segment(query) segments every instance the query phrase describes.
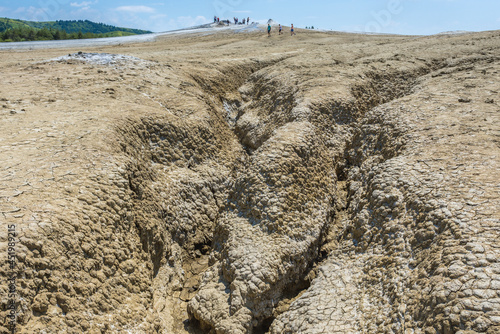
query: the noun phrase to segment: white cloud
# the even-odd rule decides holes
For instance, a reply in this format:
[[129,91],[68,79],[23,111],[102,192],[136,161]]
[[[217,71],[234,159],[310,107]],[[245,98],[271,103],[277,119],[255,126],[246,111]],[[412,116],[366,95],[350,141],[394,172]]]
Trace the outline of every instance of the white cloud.
[[106,21],[118,26],[150,30],[155,31],[155,27],[158,23],[156,22],[164,22],[166,17],[153,8],[151,7],[139,5],[140,6],[120,6],[111,11],[106,14]]
[[76,7],[83,7],[87,8],[91,5],[97,3],[97,1],[94,2],[90,1],[84,1],[80,3],[73,2],[69,4],[71,5],[69,6]]
[[190,16],[181,16],[173,20],[170,20],[170,23],[177,28],[182,28],[194,26],[204,24],[212,22],[203,16],[192,17]]
[[174,18],[166,19],[168,16],[159,14],[150,16],[143,26],[147,29],[152,31],[159,32],[169,31],[189,27],[205,24],[213,22],[214,21],[210,20],[203,16],[198,16],[194,17],[190,16],[183,16]]
[[157,20],[164,19],[168,17],[166,14],[156,14],[158,15],[154,15],[150,16],[150,19],[153,20]]
[[144,6],[121,6],[116,8],[117,11],[135,13],[155,13],[155,9],[150,7]]
[[[32,6],[28,7],[21,7],[17,8],[14,12],[19,19],[22,19],[30,21],[47,21],[54,18],[53,17],[54,11],[49,11],[45,9],[41,8],[37,8]],[[57,14],[57,11],[55,11],[55,14]]]
[[66,17],[68,18],[66,19],[81,19],[83,18],[88,19],[95,22],[102,22],[107,20],[107,18],[102,15],[101,11],[94,9],[96,8],[92,8],[89,6],[85,7],[78,7],[77,9],[70,11]]
[[[17,14],[18,14],[27,12],[28,10],[28,8],[26,7],[19,7],[13,12]],[[33,8],[35,7],[30,7]]]

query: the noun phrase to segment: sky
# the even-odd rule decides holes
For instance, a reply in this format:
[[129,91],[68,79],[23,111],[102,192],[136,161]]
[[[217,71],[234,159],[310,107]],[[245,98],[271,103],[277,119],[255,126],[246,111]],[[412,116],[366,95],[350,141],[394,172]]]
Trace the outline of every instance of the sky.
[[212,22],[215,15],[223,19],[250,17],[251,21],[267,22],[269,18],[288,27],[292,22],[297,28],[312,27],[327,30],[426,35],[449,31],[479,31],[500,29],[500,0],[494,0],[179,0],[173,1],[165,0],[19,0],[0,0],[0,17],[4,17],[34,21],[75,20],[87,20],[130,28],[135,28],[159,32],[173,30]]

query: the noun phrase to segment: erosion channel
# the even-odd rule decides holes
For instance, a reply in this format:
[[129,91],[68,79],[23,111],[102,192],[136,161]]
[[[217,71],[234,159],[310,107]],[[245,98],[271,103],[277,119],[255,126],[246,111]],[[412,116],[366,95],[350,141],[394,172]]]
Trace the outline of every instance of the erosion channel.
[[[3,50],[0,59],[5,75],[0,88],[0,125],[2,158],[0,200],[3,220],[17,227],[16,270],[2,263],[1,278],[16,274],[17,326],[21,333],[455,333],[500,333],[499,154],[500,32],[422,37],[306,32],[288,39],[271,39],[256,33],[221,32],[208,35],[167,36],[150,43],[103,47],[82,52],[55,49],[17,52],[15,61]],[[8,298],[2,298],[2,320],[7,314]],[[2,295],[9,289],[2,279]],[[0,248],[8,247],[4,237]]]

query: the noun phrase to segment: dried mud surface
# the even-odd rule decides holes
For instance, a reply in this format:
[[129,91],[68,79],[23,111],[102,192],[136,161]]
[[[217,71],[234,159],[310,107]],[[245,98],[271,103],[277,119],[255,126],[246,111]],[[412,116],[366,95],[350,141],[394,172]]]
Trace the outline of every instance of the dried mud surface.
[[[155,42],[73,50],[0,51],[0,119],[0,255],[0,333],[7,333],[8,293],[7,277],[16,276],[17,333],[480,333],[500,333],[500,106],[500,31],[424,37],[402,36],[374,36],[300,31],[295,37],[226,32],[159,37]],[[11,271],[7,262],[7,225],[15,225],[19,237],[15,247],[17,266]]]

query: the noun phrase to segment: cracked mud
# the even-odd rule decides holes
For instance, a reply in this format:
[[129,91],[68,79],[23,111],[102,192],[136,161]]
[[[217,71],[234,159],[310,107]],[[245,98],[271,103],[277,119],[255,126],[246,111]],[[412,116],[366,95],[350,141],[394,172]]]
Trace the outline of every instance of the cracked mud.
[[[16,225],[17,328],[20,333],[465,333],[500,333],[500,147],[500,35],[499,31],[472,34],[418,37],[302,32],[292,38],[269,39],[260,33],[169,36],[150,43],[79,50],[0,51],[2,78],[0,86],[0,206],[2,226]],[[9,266],[1,261],[1,319],[7,319]],[[7,227],[0,232],[0,253],[7,254]],[[8,333],[7,325],[0,322],[0,333]]]

